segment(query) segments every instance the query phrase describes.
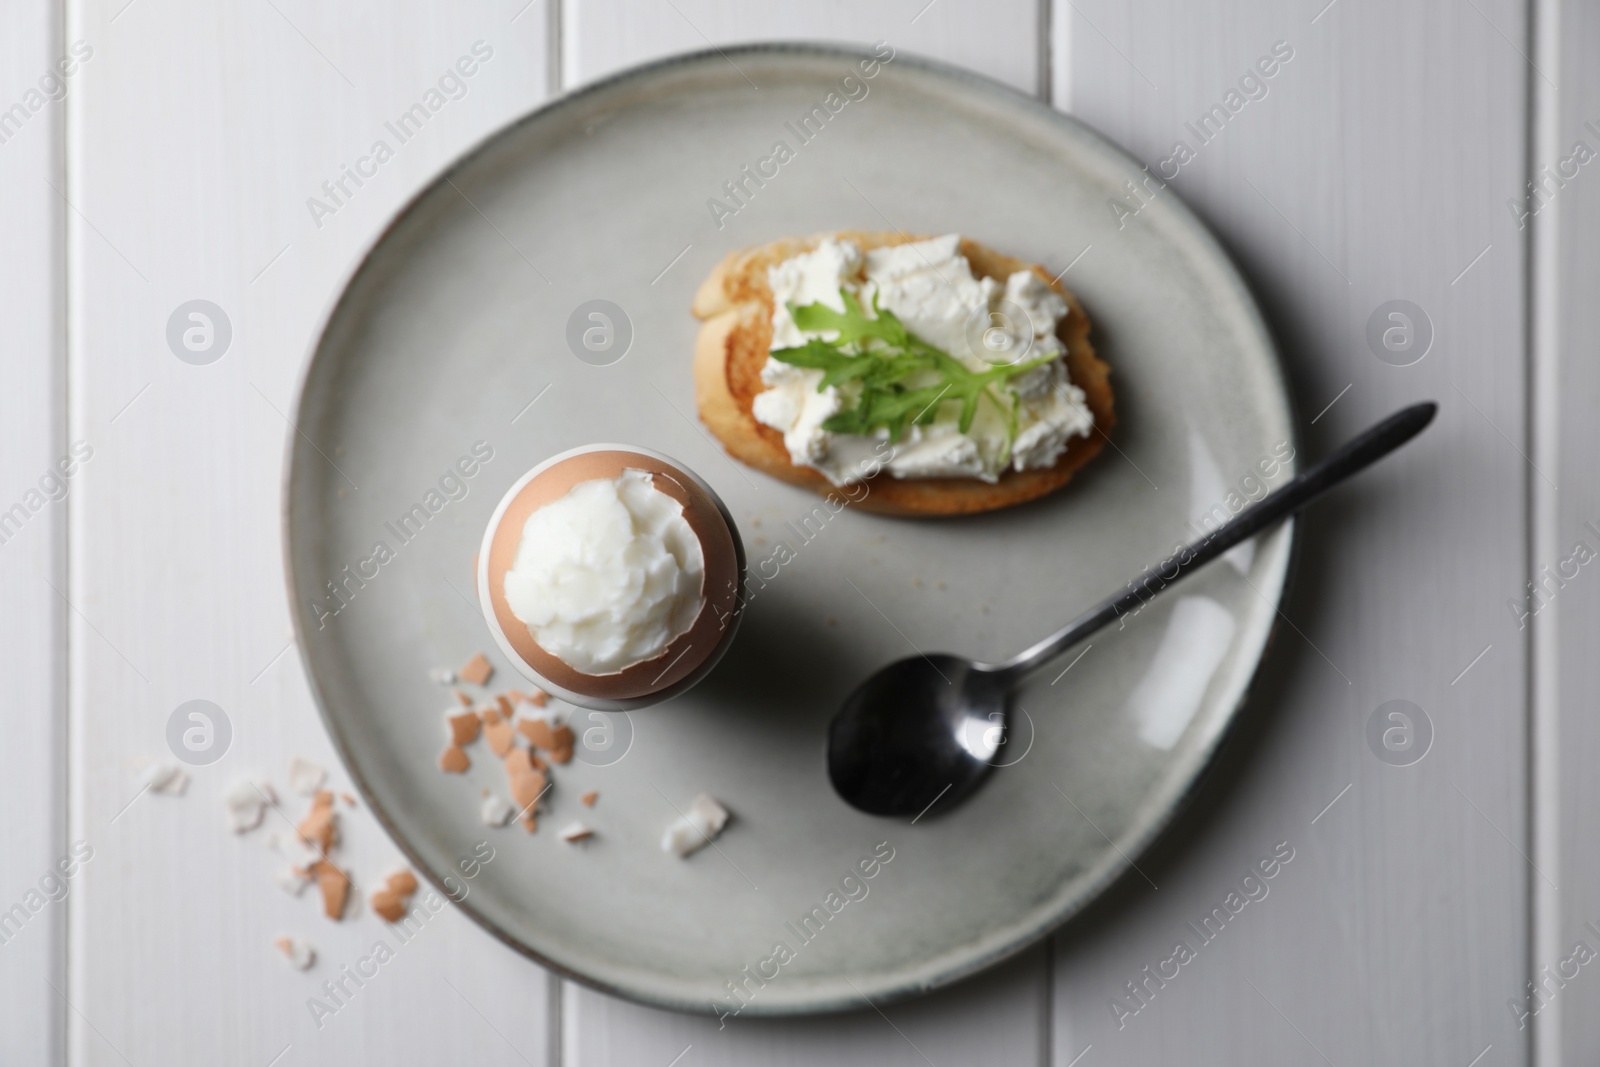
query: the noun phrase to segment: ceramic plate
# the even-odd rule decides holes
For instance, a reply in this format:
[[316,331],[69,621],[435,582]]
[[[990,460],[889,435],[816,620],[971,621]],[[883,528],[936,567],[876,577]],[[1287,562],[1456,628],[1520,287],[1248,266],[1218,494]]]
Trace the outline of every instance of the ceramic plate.
[[[1017,695],[1017,724],[988,783],[958,810],[912,823],[863,816],[835,798],[823,770],[824,726],[847,692],[877,666],[919,650],[949,650],[997,661],[1030,644],[1292,470],[1294,440],[1283,376],[1259,311],[1218,243],[1170,191],[1129,193],[1145,176],[1134,159],[1086,127],[988,80],[898,54],[862,77],[862,54],[831,47],[735,48],[643,66],[552,103],[491,137],[416,197],[365,257],[327,317],[307,371],[290,446],[286,515],[291,596],[304,658],[324,720],[367,801],[419,869],[506,943],[581,982],[647,1003],[698,1012],[734,1008],[730,982],[747,990],[749,1014],[813,1012],[913,994],[991,965],[1042,937],[1106,888],[1170,818],[1203,769],[1240,704],[1269,636],[1290,556],[1290,527],[1242,548],[1033,679]],[[732,462],[696,422],[690,371],[694,288],[730,248],[840,227],[965,234],[1066,275],[1093,319],[1095,344],[1114,371],[1118,425],[1111,446],[1067,488],[1033,505],[962,520],[906,521],[820,507],[820,499]],[[479,824],[482,791],[505,792],[501,769],[480,741],[465,776],[436,770],[449,694],[425,674],[494,647],[473,597],[473,553],[502,491],[548,455],[599,440],[660,450],[700,473],[730,506],[758,577],[736,640],[716,672],[695,690],[657,708],[578,723],[590,746],[559,772],[537,835]],[[660,851],[659,838],[678,808],[705,790],[735,813],[721,840],[684,861]],[[466,883],[456,865],[486,838],[497,857]],[[598,832],[585,847],[563,844],[556,831],[580,817]],[[517,684],[505,661],[492,687]]]

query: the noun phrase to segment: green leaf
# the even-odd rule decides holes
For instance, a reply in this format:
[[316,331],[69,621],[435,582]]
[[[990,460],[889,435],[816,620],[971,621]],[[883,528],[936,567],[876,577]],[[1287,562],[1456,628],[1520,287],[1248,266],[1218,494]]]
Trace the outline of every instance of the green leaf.
[[852,358],[830,343],[817,339],[809,339],[803,346],[772,350],[768,355],[780,361],[805,368],[830,370],[841,361]]
[[1018,429],[1020,401],[1013,395],[1007,398],[1003,387],[1014,377],[1057,359],[1049,355],[1022,363],[993,365],[976,372],[948,353],[910,333],[892,313],[874,304],[875,317],[867,318],[856,296],[841,288],[842,312],[817,303],[788,307],[796,326],[806,333],[835,332],[836,338],[809,337],[804,345],[774,350],[769,355],[783,363],[823,372],[817,391],[843,386],[851,405],[822,422],[827,432],[865,436],[882,429],[898,442],[908,421],[914,425],[932,425],[945,402],[959,402],[957,429],[968,434],[985,397],[1004,415],[1008,434],[1001,453],[1001,466],[1007,464]]
[[880,340],[892,345],[903,347],[907,345],[909,336],[903,325],[892,313],[879,309],[874,298],[875,318],[867,318],[857,298],[847,290],[841,289],[841,297],[845,310],[840,312],[819,303],[815,303],[801,307],[789,304],[791,316],[797,327],[805,332],[838,331],[838,344],[854,344],[870,339]]

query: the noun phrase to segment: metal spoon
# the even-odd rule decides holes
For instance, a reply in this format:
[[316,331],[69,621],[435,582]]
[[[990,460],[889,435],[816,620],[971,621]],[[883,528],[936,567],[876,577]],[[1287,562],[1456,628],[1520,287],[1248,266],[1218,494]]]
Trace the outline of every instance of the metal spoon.
[[894,662],[871,676],[847,698],[829,728],[827,755],[829,777],[838,795],[857,809],[876,815],[919,817],[936,806],[942,810],[956,804],[977,786],[989,769],[1001,739],[1010,689],[1026,674],[1131,611],[1201,566],[1294,512],[1411,439],[1431,423],[1438,404],[1425,401],[1400,410],[1195,543],[1178,550],[1128,584],[1127,588],[1012,659],[992,665],[949,654],[920,655]]

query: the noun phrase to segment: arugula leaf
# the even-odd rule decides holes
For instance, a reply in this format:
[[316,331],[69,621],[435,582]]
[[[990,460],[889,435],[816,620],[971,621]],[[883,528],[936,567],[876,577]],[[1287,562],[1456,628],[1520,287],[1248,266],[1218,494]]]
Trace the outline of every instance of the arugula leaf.
[[858,390],[854,406],[827,418],[821,427],[830,432],[866,436],[883,427],[898,442],[907,424],[931,425],[946,402],[960,403],[957,426],[961,433],[969,432],[980,402],[987,397],[1006,419],[1007,436],[1001,455],[1001,466],[1008,462],[1018,429],[1019,400],[1005,396],[1001,388],[1014,377],[1056,359],[1052,355],[1020,363],[996,364],[977,372],[939,348],[913,335],[895,315],[873,303],[874,317],[867,317],[857,297],[841,288],[842,312],[817,303],[804,306],[788,305],[795,325],[808,333],[835,331],[836,339],[808,338],[804,345],[770,351],[771,357],[787,364],[823,372],[817,391],[854,382]]
[[797,366],[812,369],[830,370],[841,363],[847,362],[857,357],[841,351],[836,345],[812,337],[801,346],[773,350],[768,354],[773,358]]
[[875,294],[873,305],[875,319],[866,317],[857,298],[847,290],[840,289],[845,310],[840,312],[819,303],[798,307],[791,303],[789,309],[796,326],[807,332],[831,330],[838,331],[837,344],[857,343],[869,339],[877,339],[899,347],[907,347],[909,335],[902,323],[891,313],[878,307]]
[[917,424],[930,424],[937,415],[938,404],[949,390],[948,385],[903,390],[899,392],[881,391],[867,392],[856,408],[840,412],[828,418],[821,426],[830,432],[867,435],[880,425],[889,427],[892,439],[899,440],[908,416]]

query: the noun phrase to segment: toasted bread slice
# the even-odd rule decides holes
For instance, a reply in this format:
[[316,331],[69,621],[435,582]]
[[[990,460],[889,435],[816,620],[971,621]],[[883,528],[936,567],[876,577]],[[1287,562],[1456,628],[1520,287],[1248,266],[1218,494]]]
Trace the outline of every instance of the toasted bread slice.
[[[771,345],[774,299],[768,283],[768,268],[816,247],[821,237],[784,239],[728,255],[701,284],[691,310],[701,321],[694,362],[697,406],[702,420],[732,456],[772,476],[827,496],[836,489],[819,471],[792,463],[780,432],[757,421],[752,413],[753,398],[766,388],[760,376]],[[1006,470],[995,483],[952,477],[898,479],[885,471],[869,480],[870,491],[854,506],[885,514],[934,516],[980,513],[1037,499],[1064,484],[1099,451],[1115,424],[1108,366],[1097,358],[1089,341],[1090,323],[1075,296],[1040,267],[1006,256],[966,238],[960,245],[976,276],[1004,280],[1016,271],[1031,270],[1067,301],[1071,311],[1057,326],[1071,382],[1083,390],[1095,424],[1091,434],[1073,438],[1054,466],[1024,471]],[[862,251],[928,239],[894,232],[841,231],[833,237],[853,241]]]

